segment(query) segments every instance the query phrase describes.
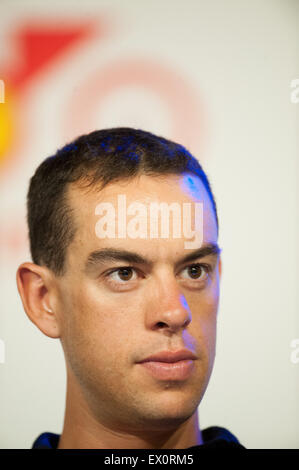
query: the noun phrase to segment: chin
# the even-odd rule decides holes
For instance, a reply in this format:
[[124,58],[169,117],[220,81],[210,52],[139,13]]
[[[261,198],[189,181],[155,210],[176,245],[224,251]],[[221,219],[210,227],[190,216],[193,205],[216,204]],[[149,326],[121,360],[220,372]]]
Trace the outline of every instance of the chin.
[[150,431],[170,431],[176,429],[193,416],[194,410],[192,414],[184,412],[177,413],[171,412],[173,413],[155,413],[150,416],[143,416],[143,429],[146,429]]
[[171,395],[167,393],[161,400],[154,400],[143,409],[143,415],[145,420],[147,420],[163,429],[168,429],[176,427],[190,418],[196,411],[200,401],[198,397],[181,397],[176,394]]

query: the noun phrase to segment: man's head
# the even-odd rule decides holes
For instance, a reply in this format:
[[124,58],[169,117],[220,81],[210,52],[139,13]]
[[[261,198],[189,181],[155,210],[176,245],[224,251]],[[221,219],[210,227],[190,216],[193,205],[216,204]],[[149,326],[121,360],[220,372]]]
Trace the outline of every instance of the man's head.
[[43,264],[51,269],[58,275],[64,273],[64,261],[67,248],[74,237],[76,232],[75,221],[72,215],[73,208],[67,203],[67,191],[72,183],[101,190],[109,184],[119,181],[132,180],[141,174],[151,176],[172,175],[180,175],[187,172],[199,177],[211,199],[214,210],[218,229],[218,221],[216,205],[208,180],[198,161],[182,146],[173,142],[144,131],[127,128],[116,128],[97,131],[84,135],[57,151],[55,155],[44,160],[40,165],[31,179],[27,202],[30,247],[33,261],[38,264]]
[[[68,386],[80,391],[94,415],[102,424],[119,429],[129,427],[133,430],[171,428],[187,420],[195,411],[204,393],[210,377],[215,357],[216,323],[219,295],[220,259],[217,246],[218,226],[216,206],[208,180],[198,162],[182,146],[143,131],[123,128],[95,132],[79,138],[42,163],[31,180],[28,196],[28,218],[31,252],[34,263],[25,263],[19,267],[17,280],[24,307],[31,320],[48,336],[60,339],[65,353],[68,375]],[[99,216],[96,209],[103,201],[117,208],[119,195],[124,196],[128,205],[136,203],[146,208],[155,203],[187,205],[201,202],[203,209],[202,246],[189,250],[185,248],[186,236],[151,238],[148,223],[145,236],[133,238],[124,235],[113,238],[99,238],[95,229]],[[165,365],[164,359],[174,361],[173,353],[185,354],[187,350],[191,356],[183,361]],[[161,353],[170,353],[170,359],[161,358]],[[194,213],[190,224],[197,227]]]

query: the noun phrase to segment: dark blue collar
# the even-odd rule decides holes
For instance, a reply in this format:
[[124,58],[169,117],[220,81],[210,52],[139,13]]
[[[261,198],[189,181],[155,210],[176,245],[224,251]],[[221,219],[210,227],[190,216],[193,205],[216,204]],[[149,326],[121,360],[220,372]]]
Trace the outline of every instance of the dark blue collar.
[[[212,426],[203,430],[202,433],[203,444],[200,446],[195,446],[191,448],[212,448],[216,447],[218,448],[222,447],[239,448],[244,448],[239,442],[237,438],[229,431],[225,428],[216,426]],[[46,432],[39,435],[39,437],[35,440],[33,444],[32,449],[57,449],[60,436],[61,435],[49,432]]]

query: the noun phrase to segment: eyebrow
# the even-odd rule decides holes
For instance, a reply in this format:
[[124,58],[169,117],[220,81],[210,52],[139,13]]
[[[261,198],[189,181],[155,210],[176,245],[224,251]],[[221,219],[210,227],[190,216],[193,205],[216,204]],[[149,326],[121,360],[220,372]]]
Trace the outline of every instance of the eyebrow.
[[[90,253],[86,261],[85,266],[85,271],[88,271],[99,264],[102,264],[106,262],[111,262],[122,261],[131,264],[146,264],[152,266],[154,262],[147,258],[135,252],[123,250],[108,248],[103,249],[94,251]],[[221,250],[217,243],[208,243],[200,248],[190,253],[177,261],[177,265],[196,260],[207,256],[214,255],[220,255]]]

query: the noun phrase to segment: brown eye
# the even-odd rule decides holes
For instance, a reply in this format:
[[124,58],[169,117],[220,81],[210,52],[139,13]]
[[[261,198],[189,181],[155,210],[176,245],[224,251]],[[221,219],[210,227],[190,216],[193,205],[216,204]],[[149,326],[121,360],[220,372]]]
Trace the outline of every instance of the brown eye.
[[133,272],[131,268],[123,268],[118,270],[119,276],[120,279],[124,281],[130,280],[132,278]]
[[192,279],[198,279],[201,275],[203,270],[201,266],[195,265],[194,266],[190,266],[188,269],[188,273]]
[[208,275],[208,269],[203,265],[196,264],[186,267],[182,272],[182,277],[186,279],[196,280],[200,280],[204,278]]
[[120,283],[123,283],[127,281],[134,280],[136,279],[136,273],[134,269],[129,267],[122,267],[124,268],[119,268],[109,273],[108,276],[112,281]]

